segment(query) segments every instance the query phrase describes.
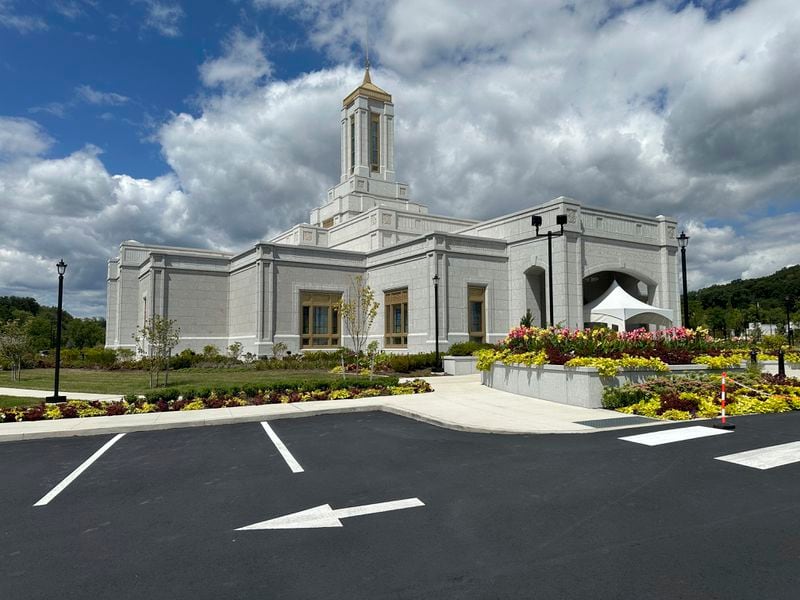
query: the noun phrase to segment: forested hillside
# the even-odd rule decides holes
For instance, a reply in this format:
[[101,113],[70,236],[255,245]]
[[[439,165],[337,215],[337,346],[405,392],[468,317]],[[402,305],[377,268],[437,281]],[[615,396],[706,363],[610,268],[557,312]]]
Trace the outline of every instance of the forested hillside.
[[[0,329],[9,322],[18,321],[25,329],[31,339],[31,349],[36,352],[50,349],[55,347],[55,340],[57,311],[56,307],[41,306],[35,299],[27,297],[1,296],[0,301]],[[62,311],[62,345],[66,348],[91,348],[104,343],[105,337],[105,319],[75,318],[66,311]]]
[[691,325],[703,324],[719,334],[728,329],[741,333],[750,322],[768,323],[785,326],[788,305],[793,322],[798,321],[798,300],[800,300],[800,264],[782,269],[771,275],[754,279],[735,280],[727,284],[715,285],[689,293]]

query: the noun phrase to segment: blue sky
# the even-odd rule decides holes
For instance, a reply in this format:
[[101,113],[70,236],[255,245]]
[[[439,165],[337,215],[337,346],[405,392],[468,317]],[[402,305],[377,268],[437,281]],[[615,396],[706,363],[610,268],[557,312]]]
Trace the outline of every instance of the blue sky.
[[645,214],[675,216],[690,236],[689,287],[767,274],[800,260],[800,45],[800,4],[795,0],[578,0],[497,0],[221,0],[214,2],[179,0],[0,0],[0,279],[0,294],[26,295],[53,304],[54,264],[62,257],[70,264],[67,291],[71,313],[104,315],[106,262],[125,240],[239,251],[303,221],[338,179],[338,130],[341,99],[361,81],[364,33],[369,27],[374,81],[393,94],[397,117],[397,176],[411,185],[411,197],[439,214],[488,219],[564,195],[592,205]]
[[[27,116],[42,124],[55,141],[49,153],[54,156],[69,154],[90,142],[103,150],[103,162],[110,171],[151,178],[168,171],[158,145],[149,140],[154,128],[173,112],[196,112],[195,98],[198,91],[197,66],[218,52],[222,39],[236,26],[250,32],[270,32],[266,47],[275,66],[273,77],[290,80],[302,72],[326,66],[330,62],[309,44],[302,26],[287,10],[257,10],[247,3],[211,2],[161,3],[166,7],[180,7],[173,18],[165,18],[160,27],[147,21],[152,6],[146,2],[119,1],[85,2],[78,0],[69,2],[18,2],[7,5],[32,21],[33,30],[20,32],[7,27],[0,38],[0,66],[6,91],[0,99],[0,114]],[[96,97],[92,103],[80,92],[87,87],[99,93],[123,95],[125,99]]]

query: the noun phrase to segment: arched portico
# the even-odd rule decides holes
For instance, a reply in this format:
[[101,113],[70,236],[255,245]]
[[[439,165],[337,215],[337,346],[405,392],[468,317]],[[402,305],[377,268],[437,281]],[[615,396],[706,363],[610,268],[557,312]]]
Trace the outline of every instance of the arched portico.
[[583,279],[583,303],[584,321],[587,326],[606,326],[627,331],[640,328],[657,329],[673,326],[674,315],[672,310],[655,306],[654,301],[657,297],[657,283],[650,278],[630,269],[624,271],[603,269],[587,274]]

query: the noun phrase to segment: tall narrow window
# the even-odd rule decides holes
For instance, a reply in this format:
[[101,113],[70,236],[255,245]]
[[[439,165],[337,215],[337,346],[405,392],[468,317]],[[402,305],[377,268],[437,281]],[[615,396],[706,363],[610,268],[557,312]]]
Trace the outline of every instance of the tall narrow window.
[[371,171],[376,172],[380,170],[380,146],[379,125],[380,115],[372,112],[370,120],[370,144],[369,148],[370,152],[370,165]]
[[332,293],[301,292],[300,298],[301,310],[301,347],[311,348],[316,347],[331,347],[339,345],[339,312],[336,305],[342,294]]
[[406,287],[405,289],[385,293],[384,303],[385,305],[385,330],[384,345],[387,347],[407,347],[408,323],[408,291]]
[[355,165],[355,119],[353,115],[350,118],[350,172],[353,174]]
[[481,343],[485,341],[485,320],[484,315],[485,293],[485,288],[474,286],[468,286],[468,324],[469,340]]

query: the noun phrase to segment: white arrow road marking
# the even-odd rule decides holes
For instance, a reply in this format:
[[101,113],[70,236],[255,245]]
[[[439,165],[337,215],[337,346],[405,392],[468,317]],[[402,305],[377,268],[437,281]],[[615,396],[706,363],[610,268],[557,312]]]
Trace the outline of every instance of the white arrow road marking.
[[34,506],[42,506],[46,505],[52,500],[104,453],[114,444],[126,434],[120,433],[110,440],[85,461],[47,494],[34,504]]
[[341,519],[357,516],[410,508],[424,506],[424,503],[417,498],[405,499],[333,510],[330,505],[326,504],[287,515],[256,523],[236,529],[237,530],[286,529],[297,528],[309,528],[342,527]]
[[267,434],[293,473],[302,473],[304,470],[297,460],[293,456],[286,446],[283,443],[267,422],[261,422],[261,424]]

